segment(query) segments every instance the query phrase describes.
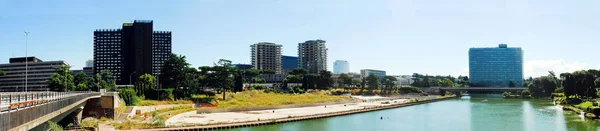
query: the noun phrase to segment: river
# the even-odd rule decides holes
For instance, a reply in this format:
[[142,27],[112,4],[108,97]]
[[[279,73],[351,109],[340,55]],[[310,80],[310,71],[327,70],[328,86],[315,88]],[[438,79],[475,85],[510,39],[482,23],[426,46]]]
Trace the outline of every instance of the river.
[[390,131],[395,131],[399,130],[408,131],[438,131],[442,130],[446,131],[563,131],[567,130],[590,131],[595,131],[600,129],[600,122],[585,119],[577,114],[570,111],[565,111],[553,105],[551,101],[547,100],[540,100],[502,99],[502,95],[475,95],[425,104],[371,112],[319,119],[261,126],[231,129],[228,131],[377,131],[381,130]]

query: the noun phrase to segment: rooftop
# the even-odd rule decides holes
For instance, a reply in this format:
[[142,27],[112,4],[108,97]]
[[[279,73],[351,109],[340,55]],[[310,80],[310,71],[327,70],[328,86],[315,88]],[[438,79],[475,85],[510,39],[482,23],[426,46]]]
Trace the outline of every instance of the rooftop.
[[43,62],[43,61],[33,56],[31,57],[19,57],[11,58],[9,59],[9,63],[22,63],[27,61],[34,62]]
[[506,44],[500,44],[496,47],[473,47],[469,49],[488,49],[493,48],[491,49],[506,48],[514,48],[512,49],[516,48],[519,48],[520,50],[520,47],[508,47],[508,45]]

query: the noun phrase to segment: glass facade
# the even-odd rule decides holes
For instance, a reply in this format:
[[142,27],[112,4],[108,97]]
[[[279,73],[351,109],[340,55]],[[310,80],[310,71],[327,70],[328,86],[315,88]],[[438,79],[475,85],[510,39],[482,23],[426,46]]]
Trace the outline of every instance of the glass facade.
[[380,70],[366,69],[362,69],[361,72],[362,77],[366,78],[367,77],[370,75],[374,75],[378,77],[382,83],[384,79],[384,78],[386,75],[386,71]]
[[471,86],[478,87],[509,87],[509,83],[514,83],[516,87],[523,87],[523,51],[519,48],[512,47],[510,48],[505,44],[500,44],[498,48],[471,48],[469,51],[469,74]]
[[294,70],[292,69],[298,68],[298,57],[292,56],[282,56],[282,70],[283,74],[286,74],[290,72],[288,71]]
[[337,60],[334,62],[333,73],[334,74],[350,73],[349,72],[349,65],[348,61],[344,60]]

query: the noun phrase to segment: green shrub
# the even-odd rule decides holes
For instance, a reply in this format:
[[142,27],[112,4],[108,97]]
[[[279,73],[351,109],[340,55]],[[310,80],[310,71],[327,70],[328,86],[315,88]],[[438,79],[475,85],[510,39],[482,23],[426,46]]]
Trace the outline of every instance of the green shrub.
[[564,97],[554,97],[554,101],[558,104],[566,103],[566,97],[562,96]]
[[49,130],[52,131],[64,131],[63,127],[52,121],[48,121],[48,124],[50,128]]
[[451,92],[447,91],[445,92],[445,96],[454,96],[455,94]]
[[139,98],[136,94],[135,90],[131,88],[122,88],[124,89],[119,89],[119,96],[125,101],[126,105],[131,106],[132,106],[138,103],[139,102]]
[[574,95],[568,96],[569,99],[581,99],[581,96],[580,96],[576,94]]
[[248,90],[261,90],[266,89],[266,87],[261,85],[252,85],[248,87]]
[[587,112],[591,112],[592,108],[594,107],[592,102],[586,101],[587,102],[583,102],[578,105],[579,108]]
[[554,93],[564,93],[564,88],[563,87],[559,87],[555,89]]
[[399,90],[399,93],[422,93],[422,92],[419,88],[413,87],[401,87],[397,90]]
[[503,95],[505,98],[509,98],[511,94],[511,92],[504,92]]
[[289,93],[295,93],[302,94],[306,92],[303,90],[301,85],[295,85],[297,86],[289,87]]
[[521,93],[521,97],[524,98],[530,98],[531,96],[530,97],[531,94],[529,90],[523,90]]
[[191,100],[195,102],[196,103],[211,103],[215,98],[215,96],[201,95],[192,95]]
[[268,88],[263,91],[266,93],[276,92],[277,91],[271,88]]

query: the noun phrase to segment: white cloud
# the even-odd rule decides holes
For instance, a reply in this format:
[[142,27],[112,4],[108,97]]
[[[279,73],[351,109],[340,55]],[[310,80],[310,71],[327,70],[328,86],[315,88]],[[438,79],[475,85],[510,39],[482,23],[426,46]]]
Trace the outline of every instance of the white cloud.
[[588,68],[587,67],[587,63],[575,62],[566,62],[562,59],[558,59],[556,60],[537,60],[527,61],[524,66],[524,76],[527,77],[534,77],[546,75],[548,74],[548,71],[553,71],[557,74],[563,73],[566,72],[572,72],[577,70],[590,69]]
[[[571,72],[579,70],[584,70],[591,69],[587,66],[588,64],[587,63],[577,62],[567,62],[562,59],[557,59],[555,60],[536,60],[526,61],[523,68],[524,68],[524,76],[525,78],[532,77],[536,77],[546,75],[548,75],[548,71],[553,71],[557,74],[568,72]],[[469,74],[469,70],[467,66],[457,73],[459,75],[468,76]],[[600,69],[600,65],[599,63],[597,69]]]

